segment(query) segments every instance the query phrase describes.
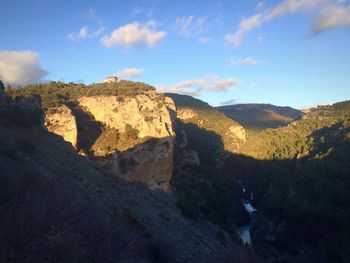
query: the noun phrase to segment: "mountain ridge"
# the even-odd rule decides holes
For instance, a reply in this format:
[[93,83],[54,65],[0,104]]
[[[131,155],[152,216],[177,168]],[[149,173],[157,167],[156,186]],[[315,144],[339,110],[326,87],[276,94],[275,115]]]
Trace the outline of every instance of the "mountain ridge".
[[256,130],[261,130],[267,128],[276,128],[287,124],[293,120],[301,117],[303,113],[298,110],[288,106],[278,106],[270,104],[249,103],[245,104],[239,104],[223,106],[216,107],[219,111],[224,113],[228,117],[240,123],[245,127],[249,129]]

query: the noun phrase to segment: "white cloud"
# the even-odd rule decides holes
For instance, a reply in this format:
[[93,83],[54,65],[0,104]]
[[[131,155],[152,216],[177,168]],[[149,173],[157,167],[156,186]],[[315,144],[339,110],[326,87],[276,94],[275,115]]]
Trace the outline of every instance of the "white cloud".
[[201,78],[192,80],[186,80],[176,83],[172,85],[157,85],[157,88],[162,92],[173,92],[191,95],[194,96],[199,96],[202,91],[222,92],[226,92],[230,90],[239,83],[239,80],[235,78],[221,79],[216,75],[207,75]]
[[233,66],[237,65],[241,65],[254,66],[259,64],[263,62],[262,61],[254,58],[250,56],[245,58],[237,59],[233,57],[229,58],[228,60],[228,64]]
[[248,18],[242,18],[244,19],[240,22],[239,29],[234,33],[225,35],[225,40],[230,44],[232,44],[236,46],[240,46],[246,33],[247,33],[253,29],[259,27],[263,22],[263,17],[261,14],[257,14],[253,16]]
[[342,8],[338,6],[331,6],[326,9],[323,10],[318,18],[314,21],[313,26],[313,32],[316,34],[320,33],[327,30],[340,26],[350,26],[350,6],[346,8]]
[[185,38],[200,34],[204,29],[207,19],[206,17],[201,17],[195,18],[195,16],[184,16],[182,17],[178,17],[175,22],[173,28],[180,36]]
[[200,37],[198,40],[200,44],[206,44],[212,41],[212,38],[208,37]]
[[75,41],[77,40],[90,39],[99,36],[105,29],[103,26],[99,28],[96,30],[90,30],[88,26],[84,26],[76,33],[71,33],[67,36],[69,40]]
[[126,68],[121,70],[120,70],[115,74],[118,78],[123,79],[129,79],[143,74],[144,72],[144,70],[142,69],[130,68]]
[[158,85],[156,86],[159,92],[166,93],[166,92],[171,93],[176,93],[193,96],[196,97],[200,96],[200,92],[199,92],[196,90],[189,88],[184,87],[168,86],[162,85]]
[[229,45],[232,45],[237,47],[241,45],[245,35],[252,30],[257,28],[264,24],[277,18],[288,14],[292,14],[305,11],[312,15],[313,19],[313,24],[312,33],[315,34],[340,26],[350,26],[350,6],[346,6],[347,1],[341,0],[283,0],[281,3],[272,8],[268,8],[263,12],[259,13],[247,18],[242,19],[236,31],[225,36],[225,39]]
[[167,34],[163,31],[155,31],[155,21],[150,20],[144,25],[142,25],[137,22],[130,23],[116,29],[109,35],[104,36],[100,41],[103,45],[110,48],[119,45],[126,47],[137,46],[141,46],[152,47],[158,42],[162,40]]
[[47,75],[47,72],[40,67],[38,59],[38,54],[32,51],[0,51],[0,77],[4,82],[4,83],[16,86],[39,82]]

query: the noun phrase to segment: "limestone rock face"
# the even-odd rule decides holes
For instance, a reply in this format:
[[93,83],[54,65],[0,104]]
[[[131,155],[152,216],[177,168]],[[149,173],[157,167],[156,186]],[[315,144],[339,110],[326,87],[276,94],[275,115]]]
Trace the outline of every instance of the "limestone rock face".
[[173,100],[169,97],[165,97],[165,100],[164,100],[166,107],[167,107],[171,117],[172,123],[175,124],[176,122],[177,109]]
[[125,128],[127,124],[138,130],[138,136],[141,138],[148,137],[161,138],[174,136],[170,114],[165,103],[161,101],[159,101],[157,96],[149,94],[150,95],[141,94],[134,97],[99,96],[87,97],[83,97],[78,100],[79,106],[85,109],[93,115],[97,121],[99,121],[110,127],[118,130],[121,132],[125,132]]
[[47,129],[49,131],[63,137],[65,141],[70,142],[75,149],[77,145],[77,127],[76,120],[70,109],[67,106],[63,105],[62,106],[52,109],[45,113],[44,125]]
[[119,152],[115,153],[112,159],[112,168],[111,170],[120,175],[127,180],[132,181],[141,182],[147,185],[151,189],[160,189],[164,191],[170,191],[170,181],[173,170],[173,150],[174,146],[172,137],[166,137],[168,138],[158,139],[153,138],[145,142],[146,143],[139,144],[125,152]]
[[246,134],[245,130],[242,126],[238,125],[236,126],[232,126],[229,128],[230,132],[234,134],[237,138],[244,142],[246,142]]
[[171,100],[164,100],[157,94],[147,93],[149,94],[140,94],[133,97],[99,96],[87,97],[83,97],[78,100],[80,108],[92,114],[96,120],[102,123],[107,127],[115,129],[122,134],[126,132],[126,126],[130,126],[138,131],[138,138],[143,140],[121,150],[117,150],[112,153],[103,153],[103,151],[95,151],[95,155],[98,152],[100,159],[104,166],[114,173],[130,181],[142,182],[152,189],[161,189],[165,191],[169,191],[169,184],[173,170],[173,157],[174,139],[173,122],[171,114],[168,108],[177,110]]
[[197,113],[190,109],[184,108],[177,110],[177,117],[182,120],[185,120],[193,118],[197,116]]

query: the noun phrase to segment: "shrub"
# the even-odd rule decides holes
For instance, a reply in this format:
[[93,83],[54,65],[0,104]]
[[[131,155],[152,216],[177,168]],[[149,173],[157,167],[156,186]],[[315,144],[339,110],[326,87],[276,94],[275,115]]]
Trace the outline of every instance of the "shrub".
[[129,124],[125,124],[125,135],[127,139],[137,139],[138,137],[138,135],[139,131],[135,128],[133,127]]
[[18,126],[20,126],[24,128],[30,128],[35,126],[39,126],[41,124],[42,114],[40,109],[35,109],[21,105],[13,105],[9,104],[11,105],[5,105],[0,107],[0,117],[2,117],[10,121],[14,124]]
[[19,143],[22,149],[23,150],[27,153],[31,155],[33,155],[35,151],[36,147],[33,143],[27,140],[22,138],[23,139],[20,139],[18,143]]
[[185,216],[192,219],[197,219],[199,215],[199,211],[197,203],[193,195],[192,195],[188,193],[187,194],[183,194],[179,196],[176,203],[179,208],[184,216]]

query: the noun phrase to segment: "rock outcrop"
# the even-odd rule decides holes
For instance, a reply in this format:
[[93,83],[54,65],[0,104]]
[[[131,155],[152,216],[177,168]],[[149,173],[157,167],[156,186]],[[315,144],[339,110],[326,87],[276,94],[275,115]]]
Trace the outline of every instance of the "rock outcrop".
[[229,128],[230,132],[240,140],[244,142],[246,142],[246,134],[245,130],[242,126],[238,125],[234,126],[232,126]]
[[44,124],[47,130],[58,135],[63,137],[64,140],[71,143],[75,149],[77,145],[77,127],[76,120],[70,109],[67,106],[63,105],[62,106],[48,110],[45,115]]
[[[83,97],[78,100],[80,108],[90,113],[98,121],[104,124],[106,129],[113,130],[120,134],[120,141],[124,138],[125,142],[122,148],[109,151],[104,150],[94,146],[94,153],[102,164],[114,173],[130,181],[142,182],[152,189],[160,189],[168,191],[173,169],[173,151],[174,143],[173,118],[170,112],[176,110],[174,104],[170,98],[164,99],[157,94],[151,93],[146,94],[140,94],[133,97],[103,96]],[[136,138],[128,140],[128,130],[133,129],[137,134]]]
[[124,178],[130,181],[141,182],[147,185],[151,189],[160,189],[166,191],[170,191],[170,185],[169,183],[172,176],[173,168],[173,149],[174,147],[172,138],[157,139],[153,138],[145,142],[137,145],[125,152],[117,152],[112,155],[111,171],[122,176]]
[[148,137],[159,138],[170,137],[174,136],[170,114],[165,103],[156,95],[151,95],[141,94],[134,97],[99,96],[87,97],[83,97],[78,100],[79,106],[85,109],[93,115],[97,121],[99,121],[112,128],[116,129],[120,132],[125,132],[126,125],[129,125],[138,130],[138,137],[143,138]]
[[177,116],[180,120],[184,120],[191,119],[195,117],[197,117],[197,113],[194,111],[190,109],[186,108],[182,108],[177,111]]

